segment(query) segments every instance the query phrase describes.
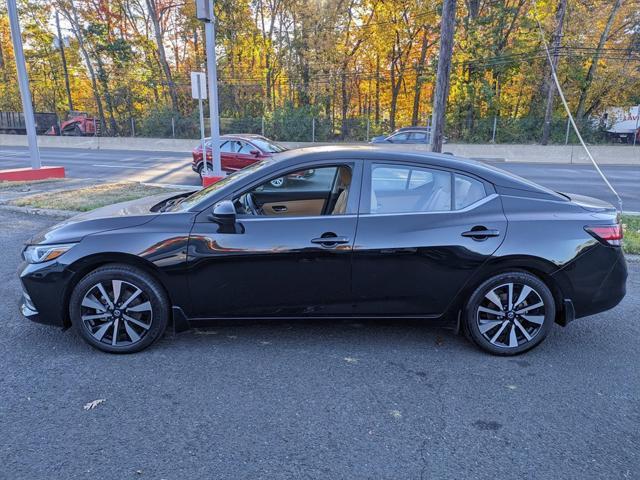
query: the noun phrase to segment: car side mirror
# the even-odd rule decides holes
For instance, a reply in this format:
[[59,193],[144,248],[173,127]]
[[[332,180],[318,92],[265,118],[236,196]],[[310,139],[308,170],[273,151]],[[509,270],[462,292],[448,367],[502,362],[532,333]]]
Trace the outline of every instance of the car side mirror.
[[234,225],[236,222],[236,212],[234,204],[231,200],[224,200],[212,206],[212,212],[209,218],[212,221],[224,226]]
[[251,150],[250,153],[251,154],[255,156],[260,156],[261,153],[260,150],[254,149],[255,150]]

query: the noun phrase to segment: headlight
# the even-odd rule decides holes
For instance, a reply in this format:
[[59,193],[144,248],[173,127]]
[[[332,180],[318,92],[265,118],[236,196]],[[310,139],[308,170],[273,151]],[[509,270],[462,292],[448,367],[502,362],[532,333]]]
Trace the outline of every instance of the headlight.
[[28,245],[23,252],[23,257],[26,262],[31,264],[49,261],[59,257],[64,253],[73,247],[76,243],[72,243],[68,244],[46,245]]

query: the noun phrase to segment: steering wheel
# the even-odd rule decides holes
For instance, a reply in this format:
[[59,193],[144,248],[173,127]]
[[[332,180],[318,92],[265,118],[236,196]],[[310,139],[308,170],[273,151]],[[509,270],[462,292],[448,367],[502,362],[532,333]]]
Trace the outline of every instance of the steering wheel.
[[246,209],[250,211],[252,215],[261,215],[261,212],[254,199],[252,193],[248,192],[244,197],[245,209]]

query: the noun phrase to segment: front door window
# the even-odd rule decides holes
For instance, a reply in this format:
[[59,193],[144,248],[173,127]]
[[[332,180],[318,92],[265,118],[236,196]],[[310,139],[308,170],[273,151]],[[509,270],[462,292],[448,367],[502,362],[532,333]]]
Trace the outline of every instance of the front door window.
[[309,216],[340,215],[348,212],[347,205],[352,178],[352,171],[349,166],[341,165],[307,169],[289,172],[284,175],[269,180],[234,199],[234,204],[239,215],[264,216]]

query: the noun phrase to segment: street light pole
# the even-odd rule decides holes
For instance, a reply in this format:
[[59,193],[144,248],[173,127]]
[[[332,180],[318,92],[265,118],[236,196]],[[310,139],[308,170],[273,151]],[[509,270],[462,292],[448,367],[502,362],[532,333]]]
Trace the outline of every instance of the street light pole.
[[12,40],[15,57],[18,79],[28,140],[32,169],[41,169],[41,164],[40,156],[37,141],[34,114],[29,86],[29,82],[24,55],[16,1],[17,0],[7,0],[8,13]]
[[217,72],[215,42],[215,23],[214,0],[206,0],[209,4],[210,12],[209,21],[205,23],[205,31],[207,74],[207,79],[209,94],[210,127],[211,131],[212,159],[213,176],[218,177],[222,176],[220,153],[219,109],[218,103],[217,80]]
[[637,140],[637,139],[640,134],[639,130],[640,120],[640,103],[637,107],[636,114],[636,122],[633,139],[633,145],[635,148]]

